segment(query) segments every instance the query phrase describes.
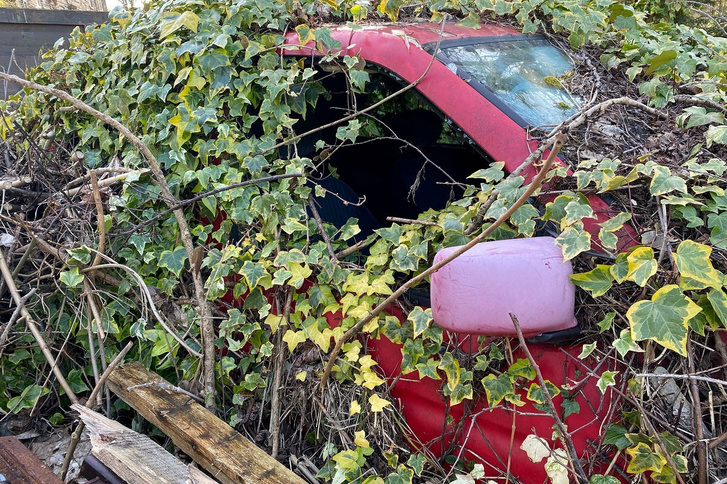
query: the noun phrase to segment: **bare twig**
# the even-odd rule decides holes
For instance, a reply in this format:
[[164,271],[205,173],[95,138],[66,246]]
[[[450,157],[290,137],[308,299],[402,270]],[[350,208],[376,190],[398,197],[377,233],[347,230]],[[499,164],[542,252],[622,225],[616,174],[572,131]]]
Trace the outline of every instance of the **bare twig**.
[[[160,165],[147,145],[124,125],[110,116],[95,109],[64,91],[46,86],[11,75],[0,72],[0,79],[7,80],[38,91],[44,92],[70,103],[74,107],[90,115],[111,126],[118,131],[138,149],[147,161],[161,190],[162,198],[170,207],[175,205],[177,201],[170,189]],[[201,331],[203,342],[203,385],[208,407],[214,407],[215,401],[215,363],[216,357],[214,341],[215,333],[210,306],[205,296],[204,282],[199,271],[191,270],[194,285],[196,301],[200,311]],[[173,210],[180,232],[181,239],[189,260],[193,259],[194,243],[191,232],[184,212],[180,207]]]
[[0,335],[0,356],[4,350],[5,344],[10,332],[16,323],[18,319],[21,314],[21,311],[27,301],[34,295],[37,290],[36,288],[32,288],[29,292],[22,297],[19,304],[16,305],[16,308],[7,323],[3,331]]
[[[277,331],[275,347],[275,354],[273,362],[273,384],[271,400],[271,407],[270,430],[272,445],[271,456],[277,459],[280,443],[280,422],[281,404],[280,397],[283,389],[281,388],[282,376],[285,363],[285,343],[282,338],[285,328],[281,326]],[[290,310],[292,306],[293,288],[288,287],[283,310],[283,322],[287,328],[289,325]]]
[[0,249],[0,271],[11,294],[16,304],[21,307],[21,314],[25,319],[25,323],[35,339],[58,381],[72,403],[78,403],[78,399],[65,378],[57,364],[55,358],[51,352],[49,347],[39,330],[35,321],[32,316],[22,303],[22,297],[19,292],[6,261],[5,254]]
[[[108,377],[123,359],[133,346],[133,342],[129,342],[110,363],[95,385],[85,405],[89,406],[98,395],[103,387]],[[61,470],[60,477],[64,481],[76,448],[86,424],[81,420],[72,434],[63,464]]]
[[424,221],[405,218],[388,216],[386,219],[388,221],[401,223],[416,224],[426,226],[438,226],[439,224],[434,222]]
[[326,245],[328,253],[330,257],[334,262],[334,263],[338,263],[338,260],[334,251],[331,245],[330,239],[328,235],[323,226],[323,222],[317,209],[315,206],[316,202],[314,198],[312,192],[308,198],[308,204],[310,209],[319,231]]
[[[696,439],[696,443],[698,466],[698,484],[707,484],[707,447],[704,436],[701,402],[698,385],[695,379],[690,378],[690,387],[692,399],[693,414],[692,428]],[[690,374],[695,374],[695,369],[694,358],[691,341],[691,338],[687,338],[687,354],[688,366]],[[674,469],[676,475],[676,468]]]
[[540,187],[565,139],[565,135],[561,134],[554,139],[550,154],[544,163],[541,169],[518,200],[489,227],[443,260],[409,280],[378,305],[372,311],[359,321],[338,339],[326,365],[320,384],[321,392],[325,391],[325,386],[340,351],[344,343],[359,333],[364,326],[380,314],[384,309],[416,284],[470,249],[490,235],[494,230],[511,217],[514,212]]
[[576,449],[571,436],[559,415],[538,365],[527,345],[517,318],[513,313],[509,314],[515,327],[520,345],[528,360],[535,371],[537,379],[547,403],[550,409],[552,417],[556,423],[560,434],[561,439],[564,443],[575,472],[577,480],[582,484],[587,484],[589,480],[579,460]]

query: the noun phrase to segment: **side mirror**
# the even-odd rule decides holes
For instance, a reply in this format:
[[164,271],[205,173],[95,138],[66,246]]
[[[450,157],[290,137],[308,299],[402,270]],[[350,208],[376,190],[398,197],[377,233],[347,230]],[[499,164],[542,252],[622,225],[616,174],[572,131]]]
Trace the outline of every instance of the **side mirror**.
[[[552,237],[536,237],[532,238],[485,242],[477,245],[431,275],[431,300],[433,319],[439,325],[448,330],[460,333],[515,337],[517,334],[509,313],[516,315],[525,338],[543,333],[557,331],[575,327],[578,323],[574,315],[575,287],[568,277],[572,274],[572,264],[563,260],[562,252]],[[442,250],[435,255],[434,263],[440,262],[459,247],[451,247]]]

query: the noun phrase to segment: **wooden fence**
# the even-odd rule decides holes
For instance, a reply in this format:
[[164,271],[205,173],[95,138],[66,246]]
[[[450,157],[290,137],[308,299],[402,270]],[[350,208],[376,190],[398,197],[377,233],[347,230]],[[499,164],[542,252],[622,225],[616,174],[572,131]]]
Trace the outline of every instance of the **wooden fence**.
[[[39,58],[38,54],[42,48],[51,48],[60,37],[66,37],[76,27],[84,27],[90,24],[98,24],[106,22],[109,15],[105,12],[92,12],[65,10],[48,10],[12,9],[0,8],[0,70],[7,73],[23,76],[26,68],[37,65]],[[20,89],[17,85],[0,82],[0,98],[5,99]]]

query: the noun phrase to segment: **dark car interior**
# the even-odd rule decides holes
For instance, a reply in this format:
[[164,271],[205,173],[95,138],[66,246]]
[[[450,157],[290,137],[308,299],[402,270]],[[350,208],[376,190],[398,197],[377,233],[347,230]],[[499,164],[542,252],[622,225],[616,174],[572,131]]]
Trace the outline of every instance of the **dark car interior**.
[[[337,130],[346,123],[328,128],[303,138],[295,148],[298,155],[312,158],[318,165],[312,180],[335,195],[316,199],[322,219],[340,228],[350,217],[358,218],[363,235],[369,234],[376,228],[389,224],[387,217],[412,219],[429,209],[443,209],[447,203],[463,196],[467,177],[479,169],[487,167],[492,161],[440,112],[415,90],[411,89],[358,117],[361,127],[354,143],[336,138]],[[294,126],[299,133],[327,124],[372,105],[401,89],[404,85],[385,72],[371,68],[365,94],[353,90],[345,74],[320,71],[316,80],[325,92],[311,111]],[[323,141],[325,147],[316,151],[316,143]]]

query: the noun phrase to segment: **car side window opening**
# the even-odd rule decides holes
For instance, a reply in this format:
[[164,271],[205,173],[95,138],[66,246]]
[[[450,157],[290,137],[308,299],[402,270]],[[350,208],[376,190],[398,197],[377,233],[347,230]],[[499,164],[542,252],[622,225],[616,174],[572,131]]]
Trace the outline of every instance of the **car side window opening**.
[[[350,216],[357,218],[363,235],[367,235],[376,228],[390,224],[386,217],[412,219],[429,209],[444,209],[447,203],[464,196],[468,176],[482,168],[486,168],[492,161],[449,120],[414,88],[356,118],[359,124],[358,135],[354,143],[336,138],[337,131],[344,123],[303,138],[297,145],[298,155],[311,157],[318,166],[313,179],[335,195],[316,199],[322,219],[340,228]],[[367,70],[370,76],[364,93],[354,92],[348,84],[345,74],[320,72],[317,81],[327,92],[294,128],[301,133],[351,114],[354,106],[359,110],[375,104],[405,86],[387,72],[374,68]],[[316,151],[315,144],[323,141],[324,147]],[[366,200],[362,205],[356,206],[358,199]]]

